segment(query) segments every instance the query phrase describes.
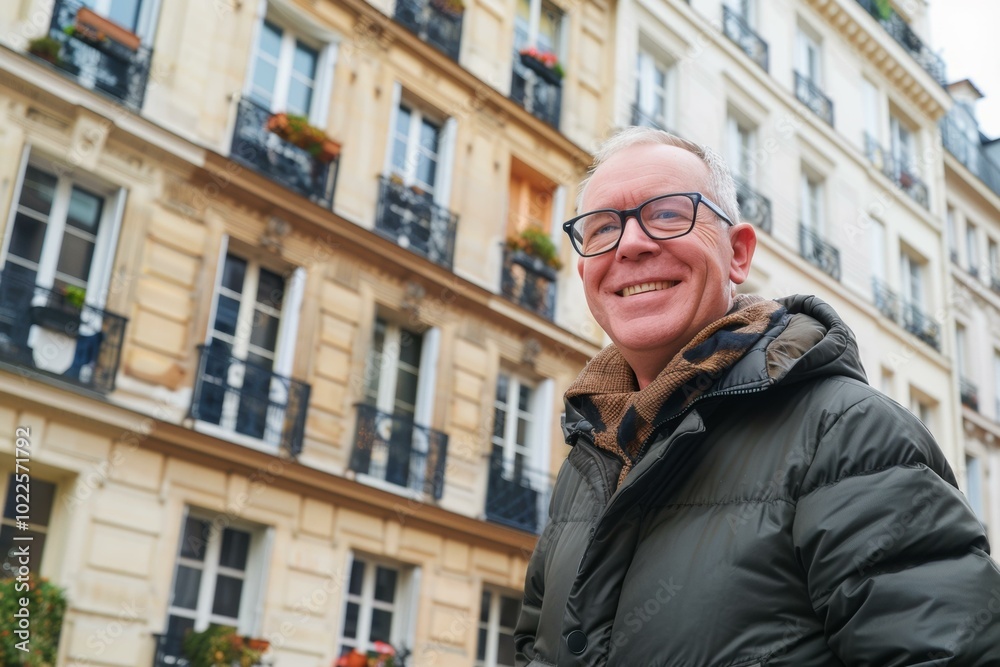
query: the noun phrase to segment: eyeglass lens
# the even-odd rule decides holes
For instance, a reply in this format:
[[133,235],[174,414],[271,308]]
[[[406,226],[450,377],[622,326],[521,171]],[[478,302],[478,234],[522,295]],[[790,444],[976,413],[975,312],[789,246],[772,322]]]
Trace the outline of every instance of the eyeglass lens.
[[[686,196],[668,196],[654,199],[643,204],[639,211],[640,220],[648,235],[657,240],[662,240],[684,235],[692,229],[696,210],[696,202]],[[579,218],[573,223],[572,236],[582,254],[586,255],[597,254],[605,251],[617,244],[623,232],[624,221],[618,211],[598,211]]]

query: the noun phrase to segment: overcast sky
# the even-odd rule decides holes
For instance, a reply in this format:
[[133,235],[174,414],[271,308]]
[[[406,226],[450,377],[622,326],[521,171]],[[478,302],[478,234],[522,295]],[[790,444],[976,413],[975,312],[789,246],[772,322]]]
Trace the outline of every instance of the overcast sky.
[[977,103],[977,114],[981,131],[992,139],[1000,136],[1000,3],[996,0],[929,0],[930,22],[930,40],[933,50],[941,54],[945,61],[947,78],[951,82],[967,78],[971,80],[985,97]]

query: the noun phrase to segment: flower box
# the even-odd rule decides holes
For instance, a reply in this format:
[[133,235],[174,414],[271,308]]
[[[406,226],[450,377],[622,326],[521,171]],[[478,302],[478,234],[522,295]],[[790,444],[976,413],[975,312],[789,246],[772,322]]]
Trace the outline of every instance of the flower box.
[[266,129],[292,144],[306,151],[319,162],[331,162],[339,156],[341,148],[339,143],[329,138],[321,129],[309,124],[305,117],[282,112],[271,115],[267,122]]
[[542,52],[532,47],[519,52],[521,64],[530,69],[543,80],[548,83],[555,86],[560,86],[564,73],[562,68],[554,54],[547,52]]
[[87,41],[98,42],[109,39],[133,51],[138,51],[142,41],[139,36],[129,30],[86,7],[81,7],[76,14],[74,34]]
[[444,15],[454,18],[458,18],[464,13],[465,5],[463,0],[430,0],[429,5]]

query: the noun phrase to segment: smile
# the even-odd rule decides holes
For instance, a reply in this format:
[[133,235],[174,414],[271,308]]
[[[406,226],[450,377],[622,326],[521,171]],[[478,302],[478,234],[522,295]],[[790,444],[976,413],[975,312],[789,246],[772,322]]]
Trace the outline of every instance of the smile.
[[676,285],[678,281],[654,281],[630,286],[626,287],[616,294],[625,297],[648,292],[668,289]]

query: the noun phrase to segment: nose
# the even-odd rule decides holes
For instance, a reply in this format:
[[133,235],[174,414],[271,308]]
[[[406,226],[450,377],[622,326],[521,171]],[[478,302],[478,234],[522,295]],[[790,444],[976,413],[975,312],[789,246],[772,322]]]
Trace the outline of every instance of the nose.
[[626,219],[622,235],[615,252],[616,260],[636,260],[646,253],[652,256],[658,255],[661,250],[660,244],[646,234],[635,217],[632,216]]

